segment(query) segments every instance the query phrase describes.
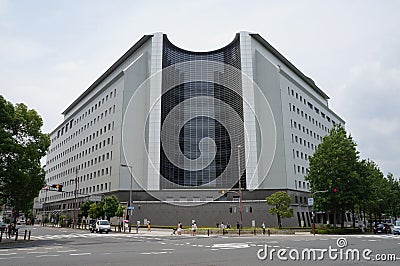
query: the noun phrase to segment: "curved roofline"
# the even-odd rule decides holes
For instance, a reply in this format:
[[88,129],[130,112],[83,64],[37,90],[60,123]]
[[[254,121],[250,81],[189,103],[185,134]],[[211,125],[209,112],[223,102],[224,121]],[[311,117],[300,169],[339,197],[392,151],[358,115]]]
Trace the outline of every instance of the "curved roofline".
[[69,112],[85,97],[92,91],[116,69],[128,58],[146,42],[154,35],[145,35],[137,42],[124,54],[108,69],[87,89],[71,104],[62,112],[62,115],[66,115]]
[[179,47],[174,44],[168,39],[167,34],[163,34],[163,40],[167,42],[173,47],[176,49],[185,53],[192,54],[208,54],[217,53],[232,45],[237,41],[240,40],[240,35],[241,34],[237,33],[232,41],[228,44],[220,48],[214,50],[208,51],[190,51]]

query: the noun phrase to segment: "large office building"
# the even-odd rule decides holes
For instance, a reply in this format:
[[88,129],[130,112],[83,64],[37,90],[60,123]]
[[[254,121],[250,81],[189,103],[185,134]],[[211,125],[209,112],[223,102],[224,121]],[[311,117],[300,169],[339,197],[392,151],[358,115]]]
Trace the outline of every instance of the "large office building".
[[133,206],[131,216],[134,221],[148,219],[155,225],[175,224],[180,220],[186,225],[195,219],[199,225],[213,225],[217,222],[236,224],[241,209],[243,225],[250,226],[254,220],[258,226],[263,220],[270,226],[276,226],[276,218],[267,213],[269,207],[265,202],[266,197],[277,191],[285,191],[290,194],[295,217],[285,220],[285,225],[310,225],[310,217],[307,201],[310,187],[304,178],[308,171],[309,164],[308,160],[331,127],[345,122],[328,107],[328,97],[321,89],[259,35],[247,32],[236,33],[232,42],[217,50],[206,52],[193,52],[177,47],[162,33],[145,35],[86,90],[63,112],[64,120],[51,134],[51,145],[47,154],[46,181],[48,185],[63,184],[63,192],[41,190],[39,198],[44,214],[65,212],[70,215],[74,209],[75,191],[77,208],[92,196],[116,195],[121,202]]

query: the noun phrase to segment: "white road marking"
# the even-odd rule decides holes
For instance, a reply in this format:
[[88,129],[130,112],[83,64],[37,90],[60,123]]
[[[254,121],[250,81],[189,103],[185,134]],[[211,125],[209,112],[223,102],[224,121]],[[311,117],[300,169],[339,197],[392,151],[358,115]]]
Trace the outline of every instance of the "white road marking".
[[5,258],[0,258],[0,260],[7,260],[21,258],[25,258],[23,257],[7,257]]
[[61,253],[74,252],[77,250],[59,250],[55,252]]
[[9,253],[5,254],[0,254],[0,256],[6,256],[15,255],[18,253]]
[[89,255],[91,255],[91,253],[72,253],[74,254],[70,254],[68,255],[75,256]]
[[35,251],[31,252],[26,252],[29,254],[45,254],[49,252],[45,251],[47,252],[38,251]]
[[36,256],[37,258],[46,257],[57,257],[61,255],[48,254],[46,255],[40,255]]

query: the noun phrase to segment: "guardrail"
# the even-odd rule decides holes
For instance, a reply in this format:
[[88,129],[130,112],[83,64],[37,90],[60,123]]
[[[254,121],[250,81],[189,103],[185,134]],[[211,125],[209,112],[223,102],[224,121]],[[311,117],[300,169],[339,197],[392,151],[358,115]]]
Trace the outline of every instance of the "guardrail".
[[[13,228],[11,229],[7,227],[3,228],[0,228],[0,242],[2,242],[4,235],[6,239],[10,239],[11,241],[12,237],[15,241],[18,241],[19,233],[19,229],[17,228]],[[31,230],[24,229],[24,241],[28,240],[29,242],[31,235]]]

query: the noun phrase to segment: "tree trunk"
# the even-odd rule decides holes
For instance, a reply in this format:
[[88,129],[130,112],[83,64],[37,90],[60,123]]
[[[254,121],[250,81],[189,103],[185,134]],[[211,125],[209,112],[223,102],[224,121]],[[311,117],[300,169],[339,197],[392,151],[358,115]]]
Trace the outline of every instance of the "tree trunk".
[[345,215],[345,211],[341,210],[340,214],[341,218],[341,228],[344,228],[345,218],[347,218]]
[[337,212],[336,207],[336,205],[333,210],[333,228],[336,228],[337,219],[336,214],[336,210]]
[[279,229],[283,228],[282,227],[281,218],[279,214],[277,214],[278,224]]

